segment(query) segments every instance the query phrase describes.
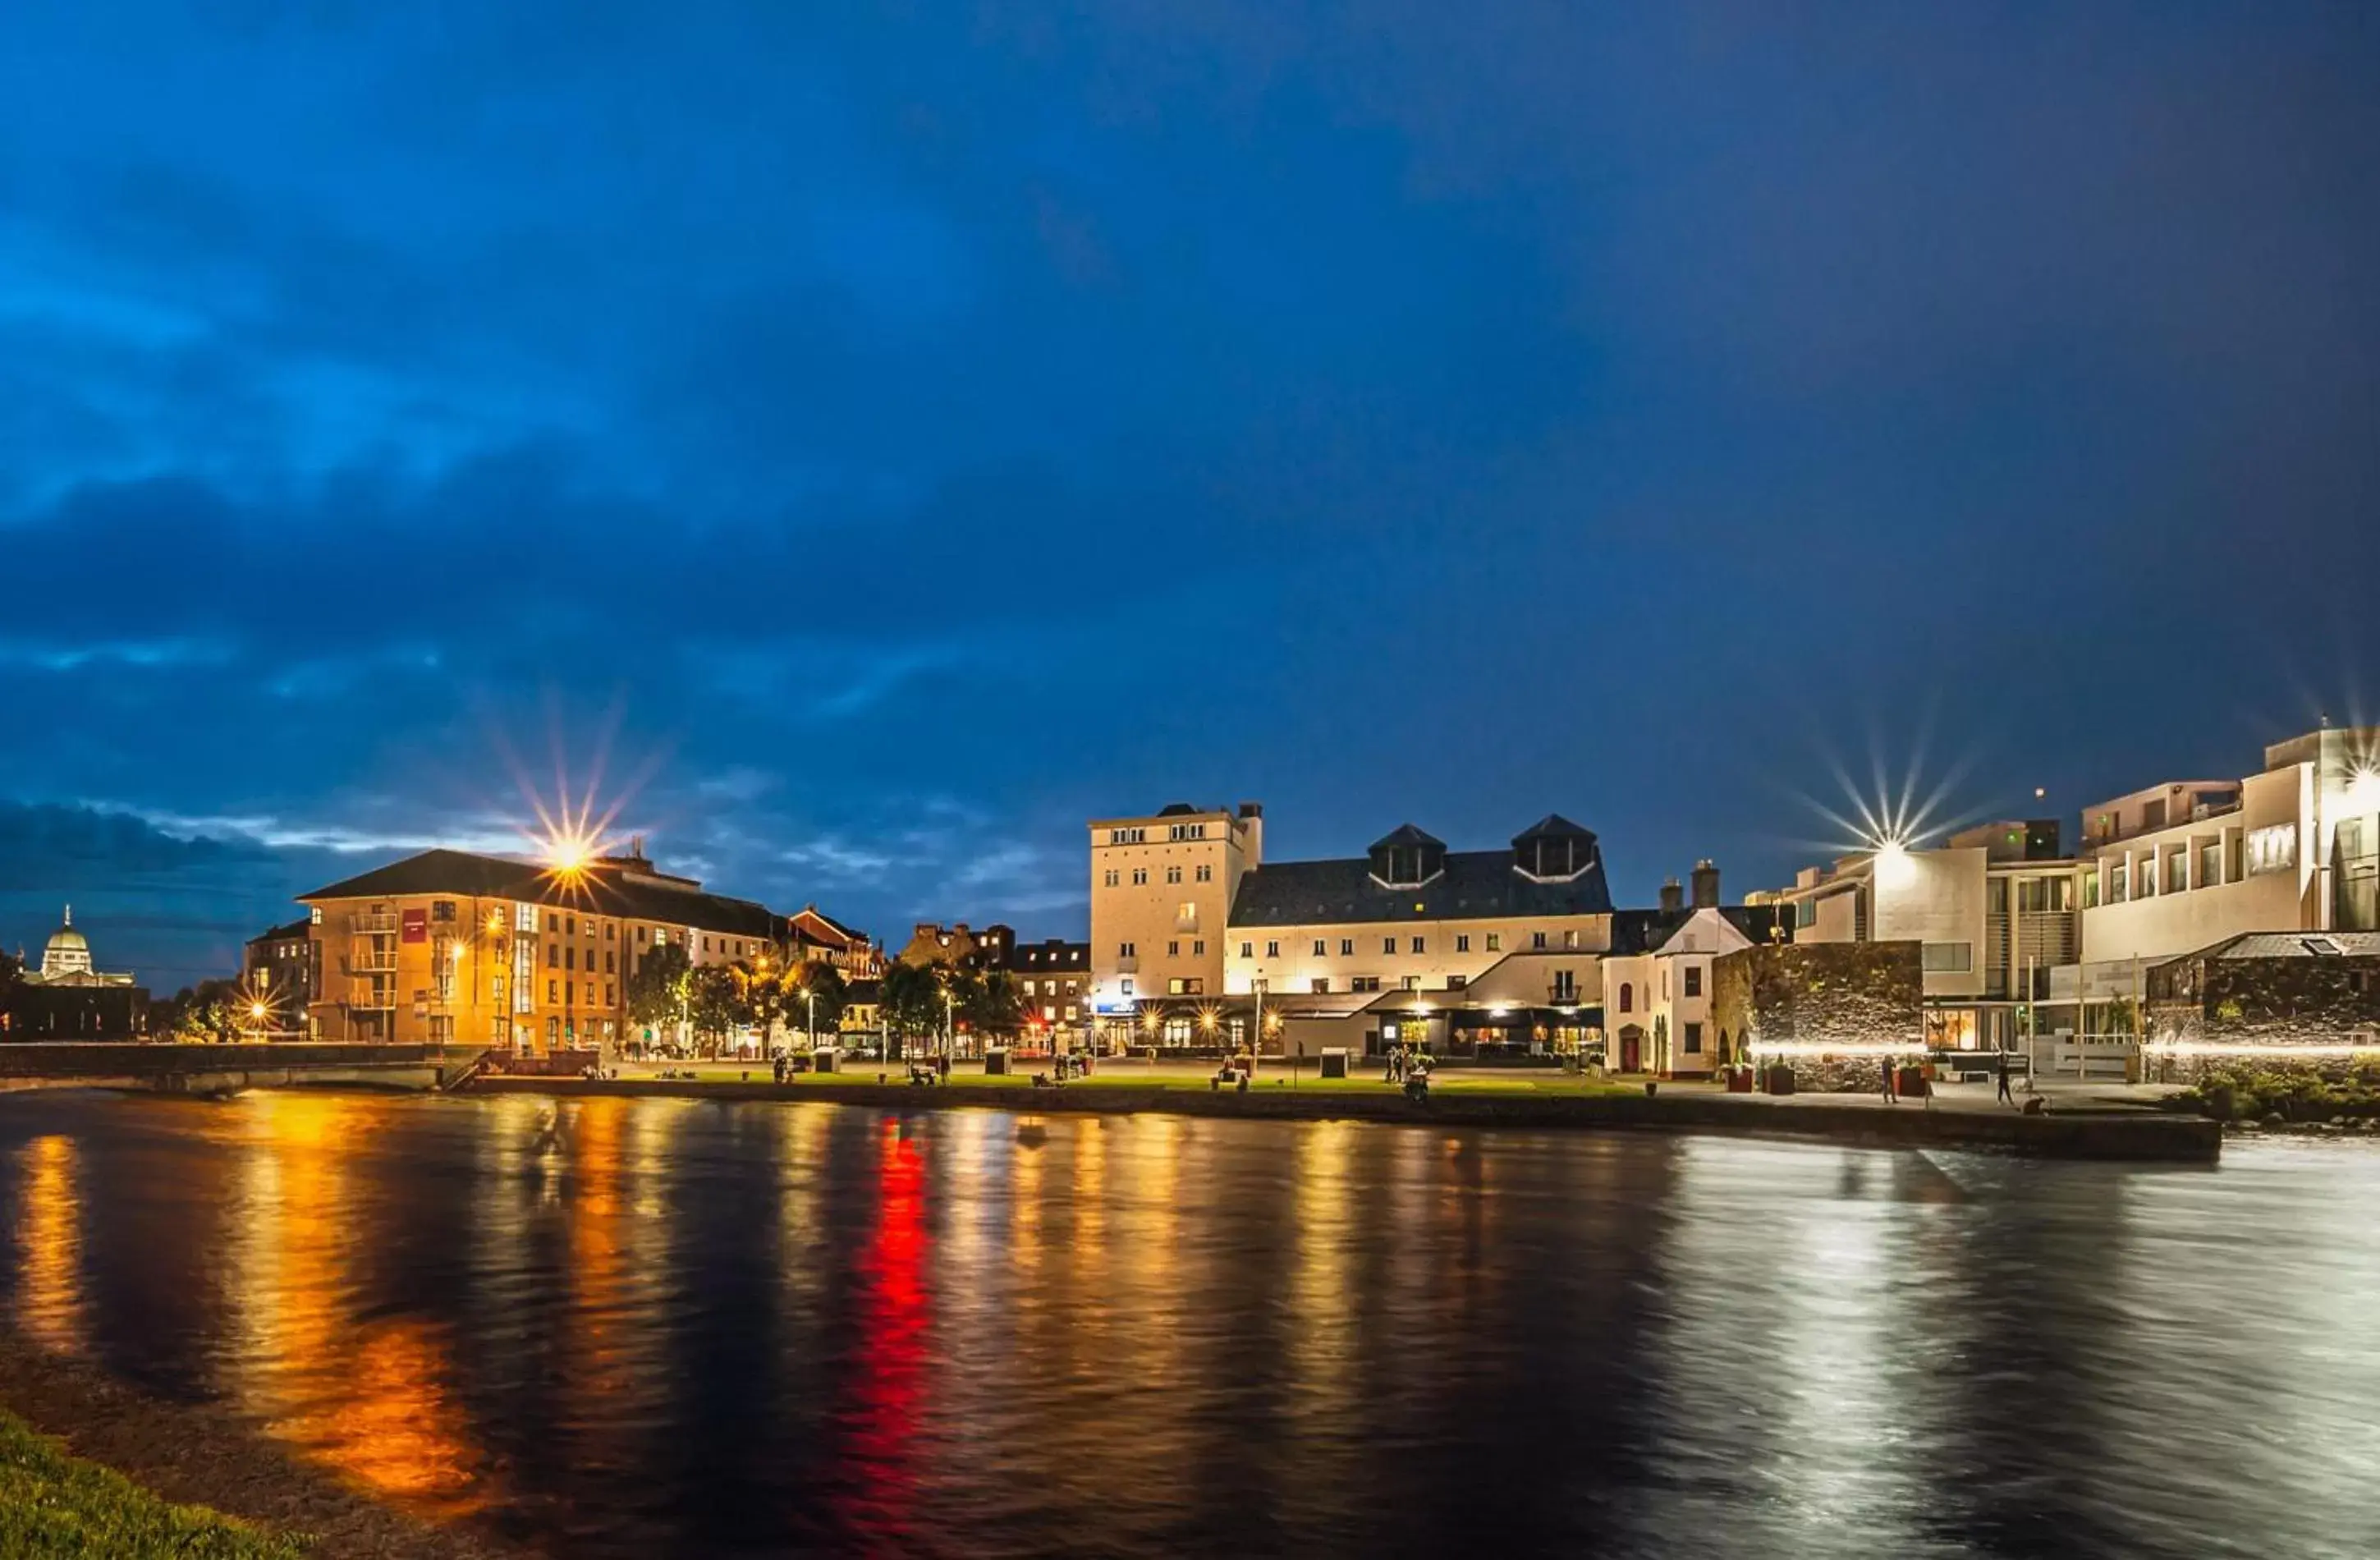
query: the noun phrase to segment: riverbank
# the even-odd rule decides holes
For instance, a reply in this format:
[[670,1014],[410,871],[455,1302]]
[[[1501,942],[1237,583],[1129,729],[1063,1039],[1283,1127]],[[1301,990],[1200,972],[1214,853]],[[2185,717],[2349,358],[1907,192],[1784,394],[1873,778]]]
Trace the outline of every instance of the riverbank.
[[1890,1108],[1862,1097],[1742,1095],[1702,1087],[1668,1088],[1655,1096],[1609,1084],[1551,1079],[1441,1082],[1420,1103],[1371,1080],[1262,1079],[1245,1092],[1209,1090],[1203,1082],[1109,1076],[1050,1088],[1031,1088],[1027,1079],[957,1075],[947,1084],[921,1086],[875,1082],[853,1074],[774,1081],[722,1077],[580,1079],[484,1077],[468,1086],[474,1092],[587,1097],[653,1097],[832,1103],[893,1110],[983,1108],[1022,1113],[1167,1114],[1224,1119],[1347,1120],[1415,1126],[1549,1129],[1686,1131],[1822,1140],[1887,1148],[1978,1149],[2046,1158],[2211,1164],[2219,1159],[2222,1133],[2215,1122],[2143,1110],[2067,1110],[2026,1116],[2015,1111],[1926,1107],[1919,1102]]
[[[473,1536],[424,1525],[346,1487],[294,1458],[239,1416],[215,1404],[171,1402],[144,1394],[86,1361],[55,1355],[13,1335],[0,1333],[0,1408],[42,1435],[58,1437],[73,1457],[99,1467],[80,1469],[60,1458],[34,1469],[41,1478],[67,1481],[78,1497],[109,1504],[129,1524],[121,1534],[146,1532],[163,1505],[206,1508],[188,1513],[176,1547],[156,1551],[193,1556],[307,1556],[309,1560],[498,1560],[505,1552]],[[140,1547],[116,1541],[77,1549],[0,1547],[4,1554],[141,1554]],[[11,1528],[0,1517],[0,1541],[53,1531],[41,1527]],[[250,1525],[246,1530],[205,1522],[215,1514]],[[99,1476],[103,1469],[130,1481],[129,1489]]]

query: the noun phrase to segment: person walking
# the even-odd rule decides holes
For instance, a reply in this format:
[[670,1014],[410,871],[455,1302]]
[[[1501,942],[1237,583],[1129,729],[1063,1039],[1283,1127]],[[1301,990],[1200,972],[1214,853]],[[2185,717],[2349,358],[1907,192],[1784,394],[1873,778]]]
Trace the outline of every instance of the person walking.
[[2010,1053],[2003,1049],[1998,1053],[1996,1064],[1998,1102],[2015,1106],[2010,1085]]
[[1880,1059],[1881,1089],[1883,1100],[1889,1105],[1897,1103],[1893,1058],[1888,1055]]

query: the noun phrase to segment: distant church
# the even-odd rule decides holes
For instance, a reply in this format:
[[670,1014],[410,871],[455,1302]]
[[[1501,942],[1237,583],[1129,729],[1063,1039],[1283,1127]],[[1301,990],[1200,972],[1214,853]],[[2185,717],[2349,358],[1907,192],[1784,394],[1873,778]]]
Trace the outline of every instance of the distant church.
[[148,993],[136,984],[133,974],[97,971],[87,937],[73,925],[71,906],[67,906],[58,930],[49,938],[38,970],[28,966],[0,1020],[0,1040],[15,1042],[49,1041],[119,1041],[139,1039],[145,1033]]

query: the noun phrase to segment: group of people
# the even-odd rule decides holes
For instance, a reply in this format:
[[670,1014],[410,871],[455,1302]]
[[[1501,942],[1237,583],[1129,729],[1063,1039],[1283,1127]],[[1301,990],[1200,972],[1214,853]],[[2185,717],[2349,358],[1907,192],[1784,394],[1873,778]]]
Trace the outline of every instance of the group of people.
[[1387,1054],[1384,1081],[1394,1083],[1426,1076],[1430,1066],[1428,1057],[1402,1044],[1390,1049]]

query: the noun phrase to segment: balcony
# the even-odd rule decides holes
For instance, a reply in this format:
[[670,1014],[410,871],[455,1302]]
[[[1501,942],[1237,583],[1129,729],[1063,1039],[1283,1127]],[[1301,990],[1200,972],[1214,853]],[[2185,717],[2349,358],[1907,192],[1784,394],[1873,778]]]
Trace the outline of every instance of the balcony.
[[377,913],[360,912],[349,916],[349,928],[351,934],[359,936],[395,934],[398,929],[398,919],[395,913]]
[[351,957],[344,962],[349,974],[381,974],[393,973],[397,968],[397,958],[394,948],[386,951],[377,951]]

